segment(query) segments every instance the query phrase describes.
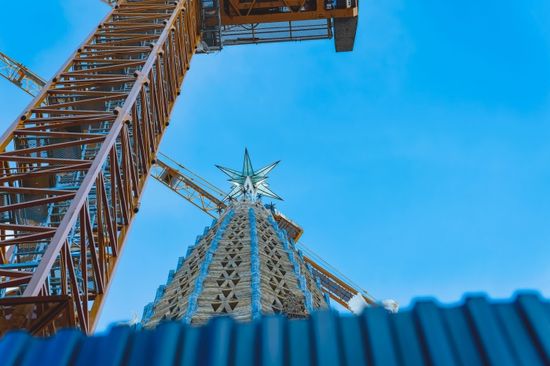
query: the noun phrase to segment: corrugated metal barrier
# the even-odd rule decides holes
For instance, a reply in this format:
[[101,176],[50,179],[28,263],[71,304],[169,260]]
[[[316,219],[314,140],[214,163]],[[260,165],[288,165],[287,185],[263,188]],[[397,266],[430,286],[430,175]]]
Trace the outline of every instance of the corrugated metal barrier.
[[483,297],[468,297],[461,306],[442,306],[432,301],[417,301],[411,309],[392,315],[381,308],[368,308],[359,316],[344,315],[329,311],[314,313],[309,319],[291,320],[276,316],[265,316],[254,322],[238,323],[228,318],[216,318],[205,326],[194,327],[178,322],[167,322],[152,330],[138,330],[125,326],[114,327],[107,334],[87,337],[78,331],[62,330],[50,339],[34,338],[22,332],[8,333],[0,342],[0,365],[224,365],[244,366],[249,365],[317,365],[321,366],[402,365],[550,365],[550,304],[534,293],[525,293],[508,302],[491,302]]

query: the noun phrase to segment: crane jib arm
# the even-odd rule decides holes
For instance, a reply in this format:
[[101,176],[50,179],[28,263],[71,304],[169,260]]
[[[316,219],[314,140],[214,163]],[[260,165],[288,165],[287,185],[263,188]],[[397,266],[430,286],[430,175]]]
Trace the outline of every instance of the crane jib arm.
[[39,76],[35,74],[23,65],[15,61],[0,51],[0,75],[8,80],[18,86],[27,93],[32,96],[38,94],[45,84],[45,83]]

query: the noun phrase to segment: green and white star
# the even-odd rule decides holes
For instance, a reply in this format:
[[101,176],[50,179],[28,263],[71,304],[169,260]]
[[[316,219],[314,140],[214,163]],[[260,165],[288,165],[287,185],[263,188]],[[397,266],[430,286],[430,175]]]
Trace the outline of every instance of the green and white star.
[[271,172],[278,164],[280,161],[275,162],[262,168],[258,171],[254,171],[247,149],[245,151],[242,172],[239,172],[233,169],[223,167],[216,165],[216,167],[229,176],[228,180],[232,185],[232,189],[228,196],[230,198],[237,198],[243,196],[246,198],[254,200],[263,196],[281,200],[282,198],[270,190],[267,181],[268,177],[267,174]]

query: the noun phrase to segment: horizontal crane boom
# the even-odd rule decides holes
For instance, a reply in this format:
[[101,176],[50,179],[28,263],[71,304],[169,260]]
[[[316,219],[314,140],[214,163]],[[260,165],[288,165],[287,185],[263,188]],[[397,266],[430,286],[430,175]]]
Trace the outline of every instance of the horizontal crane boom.
[[[335,38],[335,46],[337,51],[349,51],[353,50],[358,17],[358,0],[273,0],[269,1],[231,0],[201,0],[201,15],[202,19],[201,36],[202,40],[198,52],[211,52],[221,50],[224,46],[265,43],[288,41],[298,41]],[[111,6],[116,6],[117,0],[100,0]]]

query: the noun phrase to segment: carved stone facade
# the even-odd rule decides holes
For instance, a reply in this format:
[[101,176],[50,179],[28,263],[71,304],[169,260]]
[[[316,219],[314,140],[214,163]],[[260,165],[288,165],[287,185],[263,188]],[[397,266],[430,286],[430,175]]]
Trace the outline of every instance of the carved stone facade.
[[187,258],[180,258],[176,271],[171,271],[166,285],[159,287],[155,301],[145,307],[142,322],[144,326],[151,327],[165,319],[180,319],[193,324],[202,324],[214,316],[228,314],[239,320],[251,320],[267,313],[281,313],[293,318],[306,317],[312,310],[327,307],[328,301],[322,292],[317,281],[294,247],[288,240],[285,232],[279,229],[270,211],[259,202],[243,200],[232,203],[219,219],[198,238],[196,244],[188,250]]

